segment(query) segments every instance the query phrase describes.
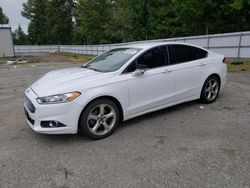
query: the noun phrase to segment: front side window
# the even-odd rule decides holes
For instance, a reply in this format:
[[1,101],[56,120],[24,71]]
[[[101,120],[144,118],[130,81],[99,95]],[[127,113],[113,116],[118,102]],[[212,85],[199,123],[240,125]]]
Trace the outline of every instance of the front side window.
[[141,55],[127,67],[123,73],[127,73],[134,72],[137,68],[142,67],[153,68],[157,67],[164,66],[167,64],[167,51],[166,46],[161,46],[152,49],[146,52]]
[[165,46],[161,46],[150,50],[144,54],[140,56],[137,60],[137,66],[143,65],[147,67],[148,68],[154,68],[166,65],[166,56],[167,58],[166,52],[166,48]]
[[196,47],[185,45],[170,45],[172,60],[172,64],[176,64],[185,62],[192,61],[204,58],[207,56],[207,51],[204,50]]
[[118,49],[113,49],[99,56],[88,63],[85,65],[81,67],[86,68],[101,72],[111,72],[115,71],[119,69],[130,59],[137,53],[141,50],[137,48],[120,48]]

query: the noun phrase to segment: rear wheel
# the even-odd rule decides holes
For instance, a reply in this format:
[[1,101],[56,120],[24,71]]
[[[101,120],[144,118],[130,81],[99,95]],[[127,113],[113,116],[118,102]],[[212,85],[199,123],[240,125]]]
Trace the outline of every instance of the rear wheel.
[[220,88],[220,85],[218,77],[214,76],[210,76],[205,82],[203,86],[200,99],[201,99],[201,102],[206,103],[211,103],[215,101],[218,96]]
[[84,110],[81,115],[80,120],[80,128],[85,135],[91,138],[96,139],[101,139],[106,137],[112,134],[114,131],[119,121],[120,116],[118,107],[117,106],[112,100],[106,99],[97,99],[89,104]]

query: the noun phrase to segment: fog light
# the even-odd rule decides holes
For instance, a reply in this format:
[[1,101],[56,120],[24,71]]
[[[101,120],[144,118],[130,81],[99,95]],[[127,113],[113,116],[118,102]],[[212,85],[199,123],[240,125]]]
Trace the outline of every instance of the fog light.
[[53,128],[62,127],[63,127],[67,126],[57,121],[42,121],[41,123],[41,127],[46,128]]
[[50,121],[49,124],[50,127],[57,127],[58,126],[58,122],[54,121]]

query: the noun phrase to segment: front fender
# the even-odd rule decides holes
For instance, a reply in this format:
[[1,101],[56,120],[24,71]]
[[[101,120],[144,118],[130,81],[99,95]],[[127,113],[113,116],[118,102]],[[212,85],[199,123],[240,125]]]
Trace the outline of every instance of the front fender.
[[100,97],[104,97],[103,96],[115,98],[121,105],[123,112],[123,117],[125,121],[129,113],[127,110],[128,109],[129,99],[128,92],[127,83],[125,80],[124,82],[120,82],[115,84],[113,82],[112,85],[105,85],[101,87],[97,87],[88,89],[82,92],[82,93],[83,94],[74,101],[82,106],[82,110],[92,101]]

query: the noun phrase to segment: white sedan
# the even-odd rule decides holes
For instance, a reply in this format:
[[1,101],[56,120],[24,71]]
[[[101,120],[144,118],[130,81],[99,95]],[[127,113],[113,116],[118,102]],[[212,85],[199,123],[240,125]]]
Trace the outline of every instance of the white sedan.
[[97,139],[106,137],[113,133],[118,123],[135,117],[144,114],[189,101],[199,99],[204,103],[211,103],[215,101],[220,91],[224,86],[226,82],[227,72],[226,60],[223,56],[199,47],[182,43],[176,43],[144,43],[113,49],[97,57],[81,67],[58,70],[52,71],[46,74],[30,86],[25,92],[26,98],[24,106],[27,123],[35,132],[49,134],[74,134],[79,130],[90,138]]

